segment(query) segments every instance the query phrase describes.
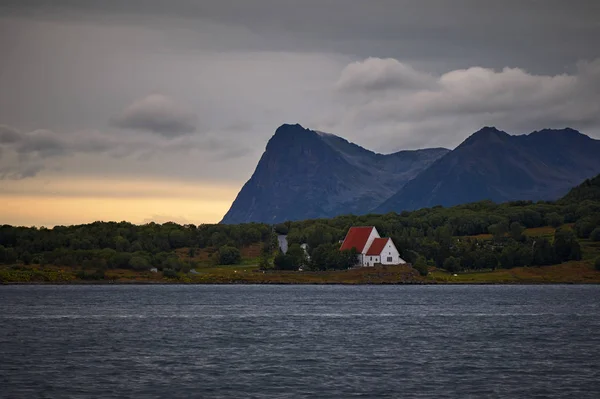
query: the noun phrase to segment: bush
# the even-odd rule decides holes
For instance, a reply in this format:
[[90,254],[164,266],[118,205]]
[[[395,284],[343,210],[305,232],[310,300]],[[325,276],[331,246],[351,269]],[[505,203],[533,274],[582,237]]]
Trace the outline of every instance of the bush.
[[598,225],[599,221],[594,217],[590,216],[586,216],[578,220],[575,225],[575,231],[577,232],[577,236],[581,238],[588,238],[592,232]]
[[460,260],[452,256],[450,256],[444,260],[443,267],[445,270],[452,273],[460,270]]
[[287,225],[283,223],[282,223],[275,225],[274,229],[277,234],[282,235],[287,235],[289,231],[289,229]]
[[413,268],[418,271],[421,276],[427,276],[428,274],[428,268],[427,263],[425,257],[421,256],[418,256],[414,264],[413,263]]
[[569,230],[559,228],[556,231],[554,237],[554,251],[559,262],[571,260],[580,260],[582,255],[580,246],[573,232]]
[[279,270],[297,270],[299,266],[295,266],[292,257],[289,256],[280,251],[275,257],[274,260],[274,269]]
[[105,274],[104,270],[100,269],[99,269],[94,272],[89,273],[83,270],[81,270],[76,274],[77,278],[84,280],[101,280],[105,279]]
[[551,226],[557,228],[555,227],[560,227],[564,222],[564,217],[559,214],[555,212],[553,212],[546,215],[546,223]]
[[151,266],[147,259],[143,257],[139,256],[133,256],[129,261],[129,267],[134,270],[139,271],[146,270],[150,269]]
[[219,264],[224,265],[230,265],[237,264],[241,262],[241,253],[237,248],[229,246],[223,246],[219,248]]
[[595,261],[595,265],[594,265],[596,270],[599,271],[600,271],[600,257],[597,257]]
[[274,267],[270,264],[268,256],[265,255],[267,254],[263,254],[261,257],[259,265],[259,269],[262,270],[267,270],[272,268]]
[[177,273],[175,270],[167,268],[164,268],[162,272],[164,277],[171,278],[177,278]]
[[592,231],[590,235],[590,239],[593,241],[600,241],[600,227],[597,227]]

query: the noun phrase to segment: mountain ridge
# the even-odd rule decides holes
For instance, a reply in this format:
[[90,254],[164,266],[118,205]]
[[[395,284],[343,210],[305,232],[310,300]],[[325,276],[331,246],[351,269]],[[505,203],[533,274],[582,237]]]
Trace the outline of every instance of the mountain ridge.
[[298,124],[284,124],[278,128],[267,144],[264,152],[252,176],[244,185],[221,223],[261,222],[276,223],[288,220],[312,219],[347,214],[357,214],[397,212],[441,205],[449,206],[489,199],[495,202],[518,200],[557,200],[571,188],[600,173],[600,142],[571,128],[559,129],[544,129],[521,135],[511,135],[492,126],[486,126],[472,134],[452,151],[441,148],[399,151],[391,154],[380,154],[333,134],[306,129]]
[[260,222],[276,223],[280,221],[333,216],[346,213],[362,213],[367,212],[397,191],[404,183],[413,178],[433,161],[450,150],[444,149],[432,149],[396,152],[391,154],[378,154],[333,134],[313,131],[298,124],[284,124],[278,128],[267,144],[264,152],[252,176],[244,185],[221,223]]
[[559,129],[545,129],[522,135],[511,135],[495,128],[485,127],[470,136],[452,151],[437,160],[426,170],[409,182],[394,195],[372,211],[379,213],[403,210],[411,210],[439,205],[448,206],[488,199],[497,202],[526,199],[531,200],[556,200],[566,193],[572,187],[600,172],[600,141],[591,138],[571,128]]

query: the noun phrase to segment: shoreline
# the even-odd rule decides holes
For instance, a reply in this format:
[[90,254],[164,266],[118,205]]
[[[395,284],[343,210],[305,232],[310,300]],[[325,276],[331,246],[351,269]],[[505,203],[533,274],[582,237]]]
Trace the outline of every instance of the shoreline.
[[324,282],[320,283],[312,282],[250,282],[246,281],[232,282],[200,282],[136,281],[76,281],[74,282],[1,282],[0,286],[48,285],[61,286],[81,286],[92,285],[96,286],[115,285],[204,285],[208,286],[217,285],[254,285],[258,286],[263,285],[276,285],[289,286],[293,285],[304,286],[308,285],[321,286],[329,285],[344,286],[380,286],[403,285],[409,286],[438,285],[600,285],[600,282],[547,282],[533,281],[511,282],[463,282],[459,281],[455,282],[439,281],[405,282],[350,283],[344,282]]

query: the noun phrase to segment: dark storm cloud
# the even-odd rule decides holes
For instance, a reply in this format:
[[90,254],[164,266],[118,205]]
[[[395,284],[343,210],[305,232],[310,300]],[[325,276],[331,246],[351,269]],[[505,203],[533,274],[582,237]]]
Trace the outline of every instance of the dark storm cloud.
[[189,0],[76,1],[56,0],[51,3],[41,0],[7,0],[1,6],[7,13],[48,18],[76,18],[98,19],[109,22],[153,25],[160,24],[173,24],[189,29],[198,29],[208,22],[245,29],[248,34],[231,42],[225,37],[215,36],[211,44],[222,49],[227,47],[281,51],[305,51],[338,52],[366,57],[371,56],[390,57],[432,64],[447,69],[477,65],[494,67],[519,66],[535,72],[546,73],[560,71],[578,59],[592,59],[597,57],[596,37],[600,37],[600,2],[593,0],[562,1],[558,0],[508,0],[504,1],[460,0],[369,0],[242,0],[197,1]]
[[219,132],[210,133],[200,137],[188,136],[169,138],[158,136],[149,138],[145,135],[131,137],[115,134],[108,134],[95,131],[79,131],[67,134],[62,134],[46,129],[40,129],[29,132],[22,132],[15,128],[5,125],[0,125],[0,159],[6,155],[12,154],[17,155],[9,160],[8,164],[4,166],[0,165],[0,179],[22,179],[36,176],[40,172],[52,165],[60,165],[65,159],[81,155],[102,155],[117,159],[122,159],[133,156],[139,159],[152,159],[158,156],[168,155],[179,156],[184,154],[201,153],[214,162],[228,161],[242,157],[252,152],[252,148],[219,136]]
[[[8,54],[0,63],[0,122],[21,127],[21,131],[0,129],[0,145],[3,150],[1,170],[12,158],[24,159],[19,176],[27,176],[49,166],[96,174],[165,176],[235,180],[236,185],[249,176],[270,136],[281,123],[295,123],[344,136],[369,148],[387,152],[398,149],[456,145],[481,126],[494,125],[514,133],[569,125],[595,137],[600,137],[598,48],[600,1],[372,0],[171,0],[79,0],[5,0],[0,3],[0,54]],[[148,93],[169,93],[170,97],[158,94],[139,98]]]
[[185,109],[170,98],[162,95],[154,94],[136,101],[130,105],[118,116],[110,122],[115,126],[121,128],[150,131],[168,137],[178,136],[194,132],[196,129],[197,118],[195,114]]
[[372,136],[380,137],[380,148],[391,148],[399,142],[405,145],[455,145],[482,126],[496,125],[512,133],[525,133],[545,127],[574,127],[598,138],[600,128],[600,59],[590,62],[579,62],[573,74],[537,75],[518,68],[503,68],[499,70],[477,67],[455,70],[436,76],[424,74],[407,65],[402,65],[396,60],[371,58],[360,62],[352,63],[343,70],[336,86],[339,93],[339,101],[346,104],[346,108],[334,117],[340,124],[332,128],[342,130],[353,126],[368,130]]
[[0,125],[0,144],[9,143],[14,143],[20,140],[19,131],[9,126],[4,125]]

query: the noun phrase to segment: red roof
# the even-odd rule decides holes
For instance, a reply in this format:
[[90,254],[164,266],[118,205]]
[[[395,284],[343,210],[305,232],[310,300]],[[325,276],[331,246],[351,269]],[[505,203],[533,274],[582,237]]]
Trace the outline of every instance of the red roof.
[[351,227],[348,232],[341,246],[340,250],[349,250],[355,247],[358,253],[362,253],[364,248],[371,233],[374,227],[370,226],[371,227]]
[[366,255],[374,256],[375,255],[380,255],[383,250],[389,239],[389,237],[387,238],[375,238],[367,252]]

